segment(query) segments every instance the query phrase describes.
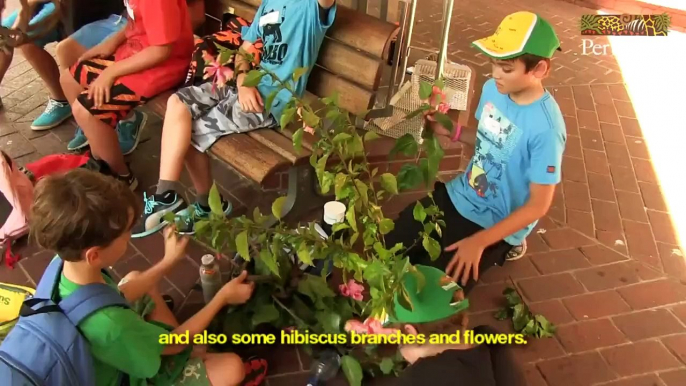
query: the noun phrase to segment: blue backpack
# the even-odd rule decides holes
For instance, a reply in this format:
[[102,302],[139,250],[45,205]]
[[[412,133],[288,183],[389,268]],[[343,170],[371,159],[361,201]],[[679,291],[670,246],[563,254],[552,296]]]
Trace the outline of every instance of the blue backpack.
[[24,301],[19,320],[0,347],[0,379],[4,379],[1,384],[8,386],[63,386],[91,386],[95,384],[95,372],[88,342],[81,334],[77,327],[81,321],[102,308],[113,306],[129,307],[126,301],[115,289],[106,284],[96,283],[82,286],[57,304],[52,300],[60,281],[63,263],[61,259],[56,258],[49,264],[38,285],[34,296]]

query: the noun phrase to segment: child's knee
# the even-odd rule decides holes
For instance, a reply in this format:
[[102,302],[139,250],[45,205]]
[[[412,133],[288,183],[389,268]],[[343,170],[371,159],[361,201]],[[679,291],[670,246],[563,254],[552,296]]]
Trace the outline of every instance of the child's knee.
[[80,101],[78,97],[72,105],[72,111],[73,115],[76,120],[82,120],[87,119],[92,115],[90,111],[85,107],[83,105]]
[[238,355],[231,353],[225,353],[221,354],[209,354],[205,361],[206,368],[208,376],[213,385],[239,385],[244,379],[246,375],[245,370],[245,366],[242,360]]

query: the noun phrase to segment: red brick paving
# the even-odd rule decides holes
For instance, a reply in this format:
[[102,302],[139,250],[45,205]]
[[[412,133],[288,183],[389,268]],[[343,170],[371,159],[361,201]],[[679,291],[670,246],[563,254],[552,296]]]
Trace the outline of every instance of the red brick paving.
[[[530,386],[602,385],[685,385],[686,376],[686,267],[640,128],[614,58],[581,56],[578,19],[590,10],[556,0],[502,0],[486,2],[456,2],[449,48],[451,60],[466,62],[475,67],[479,88],[491,70],[486,59],[469,48],[470,39],[490,33],[505,14],[522,9],[534,9],[555,24],[565,52],[554,60],[555,67],[546,84],[559,103],[567,125],[568,141],[563,164],[563,181],[556,193],[553,207],[529,238],[529,256],[487,273],[471,297],[473,323],[488,323],[505,330],[512,329],[506,321],[495,321],[491,313],[502,305],[502,291],[513,279],[533,311],[543,314],[560,327],[557,336],[516,348],[516,356],[524,365]],[[72,121],[48,132],[32,132],[27,125],[42,109],[48,93],[24,59],[18,54],[0,89],[6,109],[0,114],[0,147],[21,163],[33,161],[43,155],[63,151],[74,130]],[[177,299],[179,318],[186,318],[201,306],[201,294],[191,290],[197,278],[198,259],[206,250],[195,243],[188,249],[188,258],[163,280],[162,289]],[[216,163],[215,175],[222,190],[235,200],[239,214],[255,206],[267,207],[277,193],[261,191],[246,180]],[[289,346],[271,350],[271,385],[301,384],[309,363],[307,355]],[[156,183],[159,152],[159,119],[153,118],[138,151],[129,158],[144,188]],[[0,281],[34,285],[52,255],[29,246],[22,249],[23,259],[15,269],[0,268]],[[162,237],[156,236],[132,242],[125,258],[113,267],[119,277],[132,269],[144,269],[160,259]],[[419,11],[414,44],[432,48],[438,46],[442,0],[426,0]],[[395,213],[422,194],[413,191],[387,203],[387,213]],[[186,175],[182,182],[190,186]]]

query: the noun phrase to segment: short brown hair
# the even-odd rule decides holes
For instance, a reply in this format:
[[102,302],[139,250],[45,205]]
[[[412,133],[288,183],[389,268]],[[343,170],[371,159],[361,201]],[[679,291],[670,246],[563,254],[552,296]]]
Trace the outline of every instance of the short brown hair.
[[544,61],[550,66],[550,59],[535,55],[529,54],[524,54],[513,59],[514,60],[518,60],[522,62],[525,66],[525,72],[527,73],[533,70],[537,66],[539,62]]
[[116,179],[90,170],[79,168],[66,173],[47,177],[38,182],[34,194],[34,203],[31,211],[30,220],[31,237],[40,247],[57,253],[64,261],[79,261],[83,251],[94,246],[104,247],[108,246],[130,228],[130,214],[133,210],[134,222],[141,214],[140,201],[126,184]]

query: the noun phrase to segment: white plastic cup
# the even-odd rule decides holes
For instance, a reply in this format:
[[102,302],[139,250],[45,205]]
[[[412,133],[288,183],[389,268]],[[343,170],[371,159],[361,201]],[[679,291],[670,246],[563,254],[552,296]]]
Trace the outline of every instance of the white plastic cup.
[[345,217],[346,209],[347,211],[346,205],[340,202],[336,201],[329,201],[324,206],[324,214],[323,219],[326,224],[331,225],[343,222]]

